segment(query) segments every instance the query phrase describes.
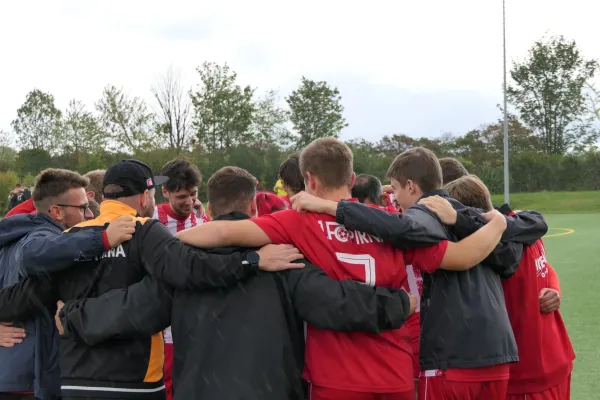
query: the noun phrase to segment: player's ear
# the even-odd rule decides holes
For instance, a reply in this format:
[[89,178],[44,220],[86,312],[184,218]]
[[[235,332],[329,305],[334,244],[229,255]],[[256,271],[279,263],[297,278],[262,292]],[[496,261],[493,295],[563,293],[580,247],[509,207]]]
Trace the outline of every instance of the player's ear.
[[161,188],[163,196],[166,199],[168,199],[168,192],[165,187],[164,184]]
[[206,206],[206,211],[210,217],[212,219],[216,218],[215,217],[212,210],[211,204],[208,202]]
[[417,189],[415,182],[409,179],[408,179],[405,186],[407,187],[408,191],[411,195],[416,193]]
[[139,200],[141,208],[144,209],[146,206],[148,202],[149,195],[149,191],[147,190],[146,190],[139,196]]
[[352,188],[355,184],[356,180],[356,175],[354,171],[351,176],[350,188],[351,186]]

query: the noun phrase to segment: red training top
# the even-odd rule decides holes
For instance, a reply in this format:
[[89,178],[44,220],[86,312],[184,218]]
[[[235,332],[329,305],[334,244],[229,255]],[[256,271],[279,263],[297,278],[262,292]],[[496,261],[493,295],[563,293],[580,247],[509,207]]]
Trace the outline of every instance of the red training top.
[[[316,386],[340,390],[373,393],[403,392],[413,389],[412,347],[408,328],[404,325],[399,329],[383,331],[379,334],[356,332],[349,333],[318,329],[308,324],[307,331],[304,377]],[[365,233],[349,230],[336,222],[334,217],[325,214],[307,213],[302,214],[292,210],[285,210],[274,214],[252,219],[275,244],[293,244],[313,263],[321,267],[331,277],[338,280],[351,279],[373,286],[401,288],[405,286],[406,272],[404,266],[403,253],[381,239]],[[445,253],[447,242],[443,242],[438,245],[413,251],[423,254],[423,267],[438,267]]]
[[24,214],[32,214],[37,212],[34,206],[32,197],[29,199],[16,206],[8,212],[5,216],[5,217],[9,217],[13,215]]
[[564,323],[559,311],[543,314],[540,310],[540,304],[539,293],[544,288],[553,288],[558,290],[558,281],[551,282],[551,266],[547,262],[543,243],[541,239],[530,246],[526,246],[519,266],[516,273],[509,279],[503,281],[506,306],[518,347],[520,361],[510,365],[510,376],[508,390],[508,394],[512,395],[541,392],[559,384],[571,373],[575,354]]

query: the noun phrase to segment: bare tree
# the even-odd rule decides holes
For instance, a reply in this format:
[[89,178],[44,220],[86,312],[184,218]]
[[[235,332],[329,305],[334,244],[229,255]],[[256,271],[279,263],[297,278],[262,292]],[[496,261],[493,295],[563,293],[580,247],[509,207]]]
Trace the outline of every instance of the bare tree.
[[184,90],[180,80],[180,74],[176,72],[170,67],[164,75],[160,77],[157,83],[151,87],[151,91],[156,102],[156,110],[158,129],[159,134],[164,136],[170,148],[175,149],[178,154],[184,149],[190,145],[190,141],[191,105],[188,91]]
[[123,90],[112,85],[107,85],[104,90],[101,98],[96,104],[96,108],[99,113],[99,120],[101,124],[101,128],[107,131],[111,137],[112,142],[112,146],[116,150],[135,151],[147,151],[156,147],[158,143],[156,133],[154,130],[155,126],[154,115],[148,111],[146,104],[141,98],[137,97],[130,98]]

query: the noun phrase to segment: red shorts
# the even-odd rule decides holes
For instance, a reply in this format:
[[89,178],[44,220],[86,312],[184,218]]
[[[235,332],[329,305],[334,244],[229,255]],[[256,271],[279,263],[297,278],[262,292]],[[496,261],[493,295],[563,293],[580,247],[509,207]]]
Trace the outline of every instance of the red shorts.
[[173,356],[173,344],[164,343],[164,375],[163,380],[165,384],[167,396],[167,400],[173,400],[173,393],[172,389],[173,385],[172,380]]
[[507,400],[570,400],[571,373],[569,375],[564,382],[554,387],[538,393],[533,393],[514,395],[508,395]]
[[415,400],[415,394],[413,389],[400,393],[369,393],[346,391],[312,386],[311,384],[310,389],[309,400]]
[[507,395],[508,380],[475,382],[469,382],[451,381],[447,380],[445,376],[435,376],[431,377],[421,377],[419,381],[419,400],[505,400]]

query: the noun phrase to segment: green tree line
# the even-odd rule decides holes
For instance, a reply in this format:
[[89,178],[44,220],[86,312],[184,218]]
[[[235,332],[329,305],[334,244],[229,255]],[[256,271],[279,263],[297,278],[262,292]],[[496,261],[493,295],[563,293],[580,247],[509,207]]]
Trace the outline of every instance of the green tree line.
[[[259,90],[253,86],[239,84],[237,74],[228,65],[207,62],[197,68],[197,85],[185,87],[176,71],[170,69],[150,87],[149,102],[109,83],[91,109],[76,99],[71,100],[66,109],[59,109],[52,94],[36,88],[29,92],[11,124],[11,131],[0,133],[0,193],[7,193],[19,181],[31,185],[34,175],[44,168],[59,167],[84,172],[104,168],[120,159],[133,157],[145,160],[157,171],[167,160],[183,155],[197,164],[206,178],[224,165],[236,165],[250,170],[267,190],[274,186],[278,167],[288,154],[302,148],[317,137],[338,136],[347,125],[340,91],[326,82],[302,77],[298,87],[281,100],[276,89]],[[599,135],[600,95],[592,84],[599,62],[585,58],[574,42],[560,36],[542,39],[534,44],[525,58],[513,63],[508,98],[517,114],[509,116],[511,187],[516,192],[548,190],[595,190],[600,188],[600,156],[596,145]],[[415,138],[405,134],[390,134],[377,141],[358,139],[348,141],[354,151],[356,172],[373,174],[383,179],[391,160],[402,151],[414,146],[428,147],[441,157],[450,156],[458,158],[473,172],[481,176],[495,194],[502,191],[503,136],[502,121],[495,121],[464,133],[444,134],[438,137]],[[6,208],[0,200],[0,209]]]

